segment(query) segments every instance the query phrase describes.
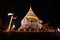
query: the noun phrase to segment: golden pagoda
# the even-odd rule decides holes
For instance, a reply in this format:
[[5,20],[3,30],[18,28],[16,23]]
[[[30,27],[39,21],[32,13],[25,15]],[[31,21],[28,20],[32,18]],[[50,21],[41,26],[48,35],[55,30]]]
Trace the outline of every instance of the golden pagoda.
[[20,28],[17,30],[26,29],[41,29],[42,25],[42,23],[43,21],[38,18],[33,11],[30,5],[30,8],[28,12],[24,18],[22,19]]

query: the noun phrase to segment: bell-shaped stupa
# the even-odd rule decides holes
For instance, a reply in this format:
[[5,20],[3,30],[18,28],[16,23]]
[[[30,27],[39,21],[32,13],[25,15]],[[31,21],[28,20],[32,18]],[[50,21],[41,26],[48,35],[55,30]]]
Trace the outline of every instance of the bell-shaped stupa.
[[42,23],[43,21],[38,18],[33,11],[30,5],[30,8],[28,12],[24,18],[22,19],[20,28],[17,30],[24,29],[41,29],[42,27]]

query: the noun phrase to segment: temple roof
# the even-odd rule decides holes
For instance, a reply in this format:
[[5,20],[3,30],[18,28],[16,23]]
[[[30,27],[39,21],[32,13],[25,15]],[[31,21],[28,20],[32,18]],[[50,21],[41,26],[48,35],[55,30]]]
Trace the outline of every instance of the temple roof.
[[22,20],[26,18],[27,16],[27,18],[31,18],[38,19],[38,18],[33,11],[30,5],[30,8],[26,15],[25,16]]

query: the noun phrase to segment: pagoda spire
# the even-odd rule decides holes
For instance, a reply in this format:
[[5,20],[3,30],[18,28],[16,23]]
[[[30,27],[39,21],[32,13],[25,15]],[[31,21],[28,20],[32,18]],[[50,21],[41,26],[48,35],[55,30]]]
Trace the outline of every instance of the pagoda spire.
[[30,7],[29,10],[25,16],[22,20],[22,21],[26,18],[31,18],[38,19],[39,21],[39,19],[35,14],[32,9],[32,8],[30,3]]
[[32,11],[31,2],[30,5],[30,9],[28,10]]
[[29,10],[32,11],[31,5]]

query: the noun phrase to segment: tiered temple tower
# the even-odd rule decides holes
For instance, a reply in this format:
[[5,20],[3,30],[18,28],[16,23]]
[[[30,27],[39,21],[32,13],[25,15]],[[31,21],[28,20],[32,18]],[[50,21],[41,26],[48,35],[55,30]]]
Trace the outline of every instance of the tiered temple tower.
[[42,27],[42,23],[43,21],[38,18],[33,11],[30,5],[30,8],[28,12],[24,18],[22,19],[20,28],[17,30],[26,29],[41,29]]

